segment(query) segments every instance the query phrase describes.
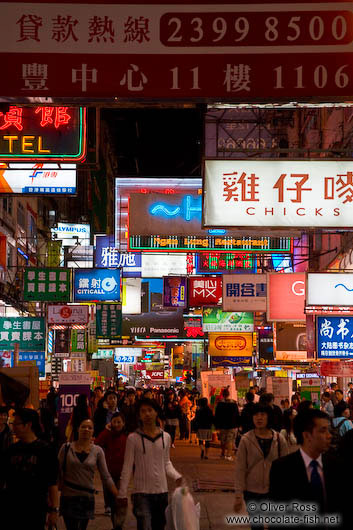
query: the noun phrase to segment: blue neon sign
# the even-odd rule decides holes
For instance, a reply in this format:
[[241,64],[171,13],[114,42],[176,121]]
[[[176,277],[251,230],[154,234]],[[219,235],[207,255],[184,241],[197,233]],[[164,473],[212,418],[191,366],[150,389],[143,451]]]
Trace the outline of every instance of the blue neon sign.
[[120,269],[75,269],[74,274],[74,301],[120,301]]

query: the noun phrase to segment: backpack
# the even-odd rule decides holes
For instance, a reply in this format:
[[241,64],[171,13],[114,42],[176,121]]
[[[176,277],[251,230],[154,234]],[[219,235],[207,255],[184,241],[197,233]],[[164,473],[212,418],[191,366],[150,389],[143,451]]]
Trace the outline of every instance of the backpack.
[[330,446],[330,452],[333,453],[337,453],[342,436],[340,434],[340,429],[343,424],[346,420],[346,418],[345,418],[339,422],[336,427],[332,426],[331,432],[332,434],[332,438]]

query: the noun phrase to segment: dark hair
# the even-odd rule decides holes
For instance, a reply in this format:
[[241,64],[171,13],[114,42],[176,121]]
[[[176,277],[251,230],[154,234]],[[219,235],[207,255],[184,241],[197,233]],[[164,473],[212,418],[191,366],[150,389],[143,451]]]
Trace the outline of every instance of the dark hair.
[[137,414],[139,417],[141,407],[144,406],[152,407],[159,415],[160,411],[160,408],[158,404],[155,400],[147,398],[143,398],[138,402],[137,407]]
[[205,397],[198,399],[198,405],[202,408],[206,408],[208,405],[208,399]]
[[335,392],[336,394],[337,392],[340,393],[342,395],[343,395],[343,391],[340,389],[336,389]]
[[269,405],[274,399],[274,395],[271,393],[265,393],[260,396],[259,404],[260,403],[263,405]]
[[246,393],[245,397],[248,402],[253,402],[254,400],[254,395],[253,393],[249,391],[249,392]]
[[295,418],[293,424],[294,430],[294,434],[297,440],[298,444],[302,445],[304,441],[303,434],[304,432],[308,432],[312,433],[313,429],[315,426],[315,419],[326,419],[329,423],[329,416],[324,412],[320,410],[316,409],[310,409],[300,412]]
[[268,405],[263,404],[259,402],[257,403],[256,403],[252,411],[251,412],[252,416],[252,420],[254,416],[255,415],[259,413],[266,413],[268,418],[267,423],[267,428],[272,428],[273,422],[273,409]]
[[135,395],[135,391],[133,389],[129,389],[128,391],[127,389],[126,396],[132,395]]
[[42,430],[40,424],[39,415],[35,410],[27,408],[19,408],[15,410],[15,416],[18,416],[21,420],[22,423],[25,424],[31,423],[31,429],[36,436],[40,437],[42,433]]
[[225,388],[222,393],[224,398],[226,398],[230,396],[230,393],[228,388]]
[[299,413],[307,412],[305,411],[310,410],[311,410],[312,406],[312,401],[308,400],[304,400],[299,403],[297,411],[299,415]]
[[8,417],[8,408],[5,406],[0,406],[0,414],[6,413]]
[[109,390],[108,389],[104,395],[104,400],[106,400],[109,395],[114,395],[118,399],[119,396],[118,396],[117,392],[113,391],[115,390],[110,389]]
[[331,389],[335,386],[337,386],[337,382],[332,382],[331,384],[330,382]]
[[289,435],[291,433],[292,429],[292,421],[291,416],[293,413],[293,408],[288,408],[290,409],[285,409],[283,412],[283,419],[282,417],[283,423],[283,427]]
[[335,418],[340,417],[342,416],[344,411],[349,408],[347,403],[342,401],[341,401],[334,406],[334,414]]
[[294,394],[291,398],[291,400],[292,404],[294,400],[296,400],[300,402],[300,399],[298,395],[296,394]]
[[103,388],[100,386],[96,386],[98,387],[95,387],[94,391],[99,390],[103,392]]
[[115,412],[112,416],[111,421],[115,418],[120,417],[125,424],[125,417],[123,413],[121,412]]
[[326,391],[323,393],[323,397],[330,398],[330,393],[327,391]]

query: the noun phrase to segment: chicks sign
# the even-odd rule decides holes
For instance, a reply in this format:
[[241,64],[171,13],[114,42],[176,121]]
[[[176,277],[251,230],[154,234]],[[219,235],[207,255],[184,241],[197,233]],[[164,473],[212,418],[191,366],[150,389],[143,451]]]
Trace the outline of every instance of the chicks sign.
[[7,109],[0,110],[0,160],[24,160],[78,161],[84,158],[86,150],[86,115],[85,108],[79,107],[75,108],[61,106],[57,107],[48,106],[26,107],[10,105]]

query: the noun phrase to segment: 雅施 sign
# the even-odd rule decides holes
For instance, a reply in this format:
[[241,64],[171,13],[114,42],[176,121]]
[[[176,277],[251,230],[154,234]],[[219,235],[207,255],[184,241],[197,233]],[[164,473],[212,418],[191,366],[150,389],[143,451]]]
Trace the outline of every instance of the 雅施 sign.
[[352,226],[351,202],[353,198],[353,165],[351,161],[314,160],[298,161],[282,160],[205,160],[204,201],[203,219],[205,228],[230,227],[250,227],[260,226],[277,227],[343,227]]
[[49,107],[43,106],[29,107],[10,105],[8,111],[0,113],[0,160],[36,160],[41,161],[46,160],[77,161],[84,159],[86,148],[86,113],[83,107]]

